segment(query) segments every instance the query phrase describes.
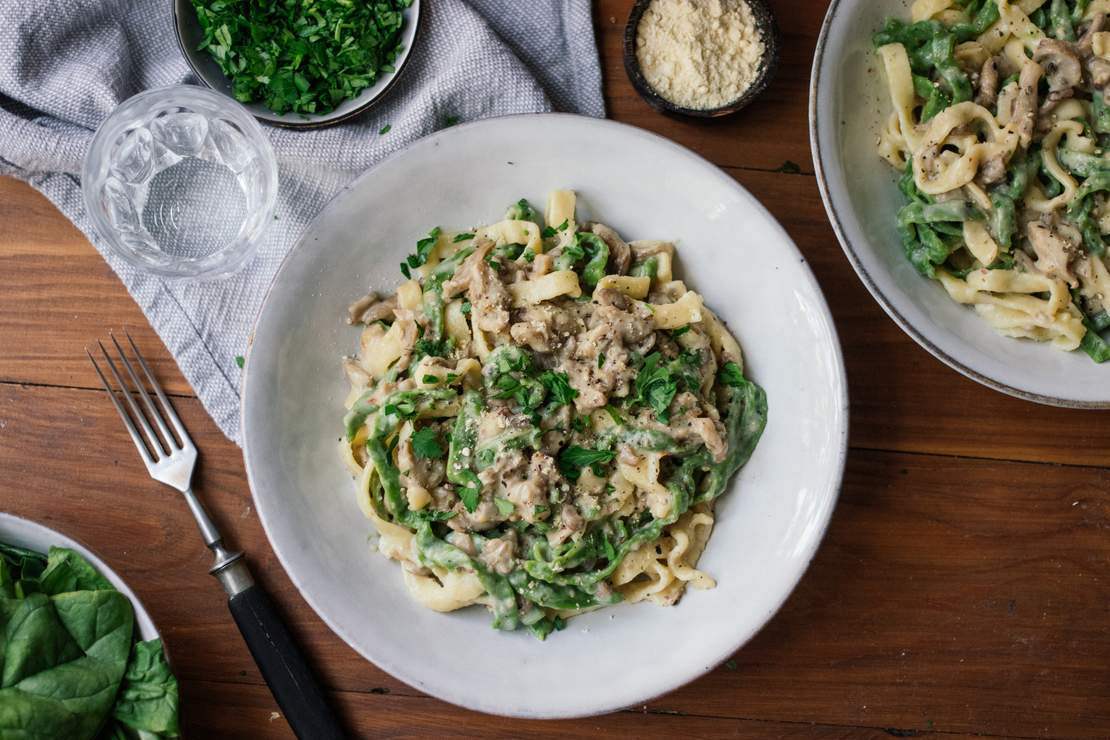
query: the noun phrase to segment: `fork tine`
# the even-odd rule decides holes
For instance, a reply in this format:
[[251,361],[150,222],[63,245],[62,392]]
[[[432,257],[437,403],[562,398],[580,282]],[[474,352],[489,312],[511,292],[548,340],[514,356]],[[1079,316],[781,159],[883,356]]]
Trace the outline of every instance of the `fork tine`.
[[119,415],[144,461],[148,466],[153,464],[153,460],[137,429],[116,396],[115,392],[107,380],[97,362],[86,347],[86,353]]
[[159,413],[145,387],[138,377],[124,350],[112,332],[108,333],[118,352],[125,370],[136,388],[138,388],[141,398],[149,416],[155,421],[168,448],[172,452],[176,447],[177,442],[164,421],[161,413]]
[[183,446],[189,446],[193,444],[183,424],[145,361],[133,339],[125,328],[124,333],[144,373],[178,435]]
[[168,454],[168,450],[163,449],[162,444],[150,424],[143,415],[135,401],[127,385],[120,375],[113,360],[102,343],[97,339],[98,345],[113,377],[120,388],[132,414],[132,420],[138,423],[150,445],[149,449],[155,459],[161,459],[164,454]]

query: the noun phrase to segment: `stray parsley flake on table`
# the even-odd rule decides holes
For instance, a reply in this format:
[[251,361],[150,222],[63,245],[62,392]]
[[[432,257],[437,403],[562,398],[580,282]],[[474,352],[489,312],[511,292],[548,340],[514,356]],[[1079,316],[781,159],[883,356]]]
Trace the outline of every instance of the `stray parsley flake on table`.
[[276,113],[324,114],[376,83],[381,76],[395,71],[393,64],[402,49],[401,31],[405,21],[403,12],[413,0],[378,0],[374,2],[353,2],[349,0],[279,0],[271,3],[258,0],[192,0],[204,37],[197,50],[207,50],[231,81],[234,98],[243,103],[261,102]]

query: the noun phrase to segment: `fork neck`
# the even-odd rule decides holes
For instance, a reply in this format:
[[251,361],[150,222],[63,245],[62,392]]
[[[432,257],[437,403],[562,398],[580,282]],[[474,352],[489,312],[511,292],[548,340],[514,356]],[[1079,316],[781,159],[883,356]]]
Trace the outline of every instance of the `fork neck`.
[[222,536],[201,502],[190,487],[183,494],[207,546],[213,553],[215,560],[209,572],[219,580],[229,595],[234,595],[248,588],[252,583],[249,573],[245,568],[232,567],[243,558],[242,552],[227,550],[222,541]]
[[190,487],[184,491],[183,495],[204,539],[206,546],[212,548],[222,541],[222,536],[201,502]]

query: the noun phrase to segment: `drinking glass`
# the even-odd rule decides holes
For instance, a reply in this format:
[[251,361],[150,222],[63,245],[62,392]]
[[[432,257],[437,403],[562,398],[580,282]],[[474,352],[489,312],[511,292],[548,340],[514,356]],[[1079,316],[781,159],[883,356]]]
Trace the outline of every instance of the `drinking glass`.
[[254,118],[238,103],[214,91],[194,86],[173,86],[141,92],[118,106],[97,130],[83,165],[82,188],[86,206],[96,229],[114,253],[136,267],[164,277],[210,279],[229,275],[249,261],[273,217],[278,185],[276,161],[269,140]]

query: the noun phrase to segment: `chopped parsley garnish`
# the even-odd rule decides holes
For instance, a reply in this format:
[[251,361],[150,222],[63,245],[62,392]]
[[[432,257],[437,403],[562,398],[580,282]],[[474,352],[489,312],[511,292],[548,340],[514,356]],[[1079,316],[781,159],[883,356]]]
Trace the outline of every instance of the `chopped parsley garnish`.
[[604,352],[598,353],[597,364],[597,368],[600,369],[605,365],[606,356]]
[[604,409],[616,425],[620,425],[624,424],[624,419],[618,410],[612,404],[607,404]]
[[469,315],[472,309],[472,305],[468,300],[464,300],[461,305],[460,311],[465,315]]
[[610,462],[616,454],[610,450],[595,450],[574,445],[571,445],[561,451],[558,457],[558,466],[561,473],[570,481],[575,481],[580,477],[582,469],[589,466],[595,475],[600,476],[604,474],[603,464]]
[[413,453],[416,457],[426,459],[438,459],[444,457],[445,451],[439,440],[439,436],[435,429],[428,427],[415,432],[411,439]]
[[500,497],[494,497],[494,503],[501,516],[507,517],[513,514],[515,510],[515,506],[512,502]]
[[569,225],[569,219],[565,219],[560,225],[554,228],[550,226],[545,227],[541,233],[542,237],[549,238],[556,236],[558,232],[566,230]]
[[660,364],[662,357],[659,353],[652,353],[646,359],[634,383],[635,395],[634,400],[649,406],[654,410],[659,420],[665,423],[669,420],[668,408],[677,391],[677,384],[664,365]]
[[435,375],[429,374],[425,374],[422,378],[422,382],[426,384],[435,384],[439,382],[439,377]]
[[534,221],[538,220],[538,215],[529,201],[525,198],[521,198],[507,210],[505,218],[511,220],[515,220]]
[[458,487],[457,492],[464,506],[468,512],[475,512],[481,495],[481,485],[476,481],[471,485],[462,485]]
[[700,362],[700,355],[696,352],[685,352],[675,359],[665,362],[663,356],[658,352],[654,352],[645,357],[634,384],[634,395],[630,397],[631,403],[646,405],[653,409],[658,419],[665,424],[669,421],[669,407],[679,389],[680,385],[691,391],[696,391],[699,385],[699,379],[697,372]]
[[571,422],[572,427],[575,431],[584,432],[589,428],[589,418],[586,416],[576,415]]
[[234,360],[238,368],[243,368],[245,363],[245,358],[240,355],[239,356],[235,356]]
[[411,279],[411,274],[407,268],[417,268],[425,264],[440,235],[441,231],[440,227],[435,227],[425,237],[417,241],[415,253],[410,255],[406,258],[406,263],[402,265],[402,272],[407,278]]
[[566,373],[548,370],[542,373],[539,377],[540,381],[550,394],[552,399],[561,405],[569,404],[578,396],[578,392],[570,385],[568,376]]
[[384,413],[388,415],[395,415],[406,419],[414,417],[416,413],[416,405],[414,401],[408,398],[403,398],[394,402],[386,404],[383,409]]
[[446,357],[448,350],[447,342],[444,340],[433,340],[422,338],[416,341],[414,345],[414,353],[417,358],[425,356]]
[[411,273],[408,265],[404,261],[400,265],[400,270],[406,279],[411,279]]
[[574,265],[583,259],[586,255],[585,250],[576,242],[572,242],[566,246],[556,259],[554,267],[558,270],[569,270],[573,269]]
[[384,135],[388,133],[391,129],[391,124],[386,123],[379,131],[379,135]]
[[232,95],[242,103],[261,102],[276,113],[320,114],[329,112],[377,82],[382,75],[394,71],[394,63],[402,48],[401,33],[405,20],[403,11],[411,5],[411,0],[377,0],[371,3],[330,0],[271,2],[229,2],[225,0],[191,0],[204,36],[197,50],[207,50],[231,82]]
[[718,375],[718,378],[722,385],[733,387],[740,387],[744,385],[746,381],[740,368],[736,363],[731,361],[725,363],[721,368]]
[[671,331],[671,335],[673,338],[677,338],[688,332],[691,328],[691,325],[688,324]]
[[474,233],[467,232],[465,233],[460,233],[455,235],[452,240],[453,243],[457,243],[471,239],[475,237]]
[[529,377],[515,377],[508,372],[499,376],[491,383],[486,383],[493,398],[500,400],[512,400],[525,411],[532,411],[542,403],[544,396],[544,389],[541,383]]
[[449,115],[444,118],[443,127],[445,128],[453,126],[458,124],[461,120],[460,116],[454,115]]
[[477,465],[479,470],[483,469],[490,466],[495,462],[497,451],[491,447],[486,447],[478,450],[475,456]]

